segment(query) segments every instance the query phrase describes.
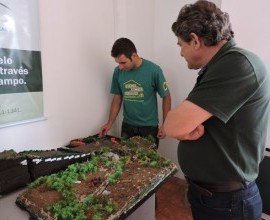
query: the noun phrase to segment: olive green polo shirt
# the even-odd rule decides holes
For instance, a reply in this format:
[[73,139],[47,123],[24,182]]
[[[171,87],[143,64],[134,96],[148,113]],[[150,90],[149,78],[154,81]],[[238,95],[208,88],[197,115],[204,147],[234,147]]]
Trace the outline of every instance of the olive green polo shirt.
[[188,96],[188,100],[213,114],[211,118],[204,122],[205,134],[199,139],[195,141],[180,141],[178,149],[178,157],[181,168],[188,177],[194,180],[208,182],[241,181],[253,181],[258,175],[259,164],[263,157],[265,146],[269,113],[270,88],[269,75],[265,66],[259,57],[249,51],[236,47],[233,39],[225,44],[217,54],[212,59],[200,72],[195,86]]

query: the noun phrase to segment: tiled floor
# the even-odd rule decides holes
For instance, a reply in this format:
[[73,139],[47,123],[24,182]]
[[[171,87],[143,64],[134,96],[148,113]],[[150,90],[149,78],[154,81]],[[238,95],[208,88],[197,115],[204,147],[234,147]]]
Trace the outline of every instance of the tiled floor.
[[170,179],[160,187],[156,194],[157,199],[156,202],[156,220],[192,220],[192,217],[191,212],[186,199],[185,200],[185,195],[187,184],[186,186],[185,180],[175,177],[170,177]]

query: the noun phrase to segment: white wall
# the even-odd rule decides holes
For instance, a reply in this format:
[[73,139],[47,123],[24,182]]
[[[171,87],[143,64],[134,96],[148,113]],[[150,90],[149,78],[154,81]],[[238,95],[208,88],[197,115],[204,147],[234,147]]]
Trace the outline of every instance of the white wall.
[[115,65],[110,55],[111,47],[114,41],[114,12],[113,1],[100,0],[96,1],[82,0],[78,1],[66,0],[40,0],[40,20],[42,61],[44,92],[44,109],[47,120],[38,122],[3,128],[0,131],[0,151],[7,149],[14,149],[18,151],[29,149],[47,149],[61,147],[67,144],[72,138],[84,137],[97,133],[100,126],[105,120],[107,116],[110,103],[109,88],[112,70]]

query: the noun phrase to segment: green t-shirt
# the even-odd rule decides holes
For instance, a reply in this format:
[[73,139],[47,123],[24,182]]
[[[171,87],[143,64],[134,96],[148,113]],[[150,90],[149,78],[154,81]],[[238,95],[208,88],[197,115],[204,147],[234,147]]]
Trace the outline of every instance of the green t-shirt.
[[256,55],[248,51],[235,47],[235,42],[232,40],[225,44],[222,48],[200,72],[195,86],[188,96],[188,100],[213,114],[213,117],[204,122],[205,134],[199,139],[195,141],[183,141],[179,142],[178,155],[179,162],[184,173],[190,178],[198,181],[211,182],[238,181],[253,181],[258,175],[259,164],[263,157],[265,146],[267,130],[267,125],[270,108],[270,87],[269,76],[264,64]]
[[120,70],[118,67],[116,67],[113,74],[113,78],[111,88],[111,93],[114,94],[123,96],[123,113],[124,117],[123,121],[129,124],[136,126],[158,126],[158,118],[157,93],[163,98],[167,95],[169,91],[162,71],[160,67],[152,62],[144,59],[140,67],[136,69],[129,71]]

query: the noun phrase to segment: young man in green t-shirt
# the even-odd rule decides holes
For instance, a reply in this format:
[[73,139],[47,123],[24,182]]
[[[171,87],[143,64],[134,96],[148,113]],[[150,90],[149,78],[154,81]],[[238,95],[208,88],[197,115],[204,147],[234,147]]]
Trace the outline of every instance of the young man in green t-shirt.
[[150,135],[155,139],[156,146],[158,147],[159,139],[165,137],[163,130],[163,123],[159,126],[158,114],[157,93],[162,97],[163,121],[164,121],[167,114],[171,107],[171,99],[169,90],[161,68],[152,62],[141,58],[138,54],[135,46],[132,41],[126,38],[121,38],[116,40],[112,48],[111,54],[118,65],[114,70],[111,88],[111,92],[114,96],[112,102],[109,117],[107,123],[100,128],[100,136],[106,135],[112,126],[118,114],[123,102],[123,118],[121,135],[126,137],[139,136],[146,137]]

